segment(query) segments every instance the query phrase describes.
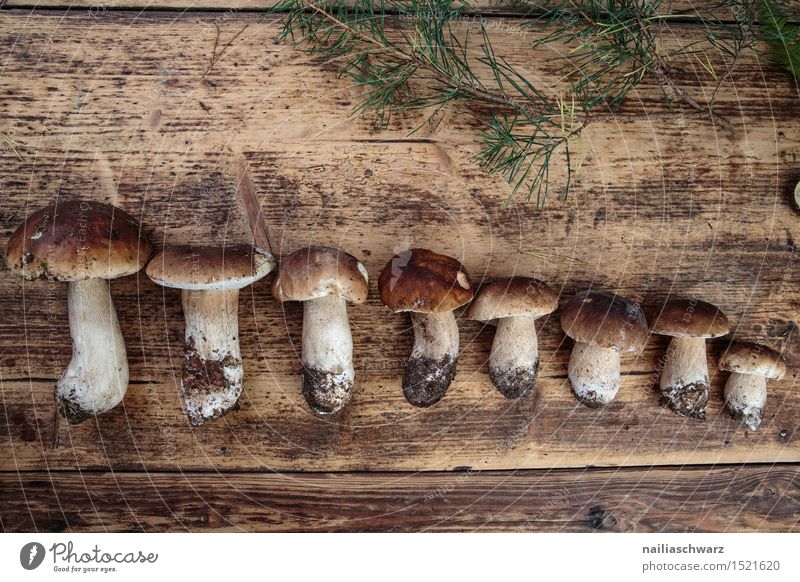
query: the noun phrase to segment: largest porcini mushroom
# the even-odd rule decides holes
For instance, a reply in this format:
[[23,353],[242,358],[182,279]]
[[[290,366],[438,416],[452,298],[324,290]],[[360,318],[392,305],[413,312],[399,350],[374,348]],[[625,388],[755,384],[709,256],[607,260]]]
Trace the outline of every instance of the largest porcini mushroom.
[[661,393],[670,408],[679,415],[704,419],[708,401],[709,381],[706,347],[706,339],[724,336],[730,331],[727,317],[714,305],[697,299],[681,298],[668,301],[663,307],[651,329],[655,333],[672,337],[665,356],[660,381]]
[[73,349],[72,359],[55,387],[55,399],[58,410],[70,424],[79,424],[91,416],[109,411],[122,400],[127,390],[129,373],[125,346],[107,280],[137,273],[146,263],[151,253],[151,245],[135,220],[123,210],[104,203],[76,200],[57,204],[32,213],[8,241],[7,262],[10,268],[27,280],[44,279],[68,282],[68,310]]
[[763,411],[767,397],[767,379],[782,379],[786,372],[786,365],[780,353],[765,346],[748,342],[735,342],[729,346],[720,361],[720,369],[732,372],[725,385],[724,394],[727,408],[734,419],[743,421],[753,431],[757,430],[761,423]]
[[579,401],[592,408],[603,406],[612,401],[619,390],[621,376],[620,367],[620,352],[638,352],[643,348],[648,336],[647,321],[639,306],[622,297],[599,291],[587,290],[578,293],[567,303],[562,312],[561,322],[564,332],[575,341],[568,365],[568,374],[574,394]]
[[527,277],[511,277],[497,280],[481,288],[465,313],[467,319],[476,320],[497,326],[489,361],[489,373],[492,383],[505,397],[514,399],[525,397],[533,392],[539,367],[538,339],[535,324],[536,319],[553,312],[558,306],[557,298],[552,290],[543,282]]
[[406,398],[413,406],[428,407],[440,401],[455,376],[458,357],[459,335],[457,323],[452,311],[472,300],[472,285],[468,274],[461,263],[455,259],[424,249],[414,248],[393,256],[381,272],[378,284],[381,301],[394,312],[410,312],[414,333],[414,343],[411,355],[405,367],[403,379],[403,391]]
[[319,246],[312,246],[297,250],[282,259],[279,274],[273,282],[272,294],[279,301],[302,301],[304,309],[302,347],[303,395],[311,408],[318,414],[332,414],[342,409],[351,398],[354,383],[353,344],[346,307],[347,301],[357,304],[363,304],[368,298],[368,273],[363,264],[350,254],[334,248]]
[[219,418],[236,405],[243,389],[244,370],[241,357],[238,322],[238,299],[240,290],[266,276],[275,266],[273,256],[266,250],[248,245],[204,246],[178,245],[168,247],[153,258],[147,266],[146,273],[154,282],[165,287],[181,289],[185,326],[185,344],[181,383],[181,389],[190,424],[196,427],[209,420]]

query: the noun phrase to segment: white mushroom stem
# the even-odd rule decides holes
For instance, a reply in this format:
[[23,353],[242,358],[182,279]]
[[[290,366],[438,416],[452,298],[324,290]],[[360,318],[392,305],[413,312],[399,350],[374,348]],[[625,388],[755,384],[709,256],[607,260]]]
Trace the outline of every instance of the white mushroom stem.
[[499,319],[491,351],[489,362],[490,378],[499,391],[508,398],[518,398],[532,393],[539,364],[538,341],[535,324],[536,318],[520,316]]
[[433,360],[441,360],[448,357],[456,360],[459,347],[459,334],[456,320],[452,312],[434,313],[418,313],[412,312],[411,316],[415,337],[411,358],[429,358]]
[[738,420],[743,420],[748,427],[754,431],[758,429],[762,419],[762,414],[767,398],[767,379],[763,376],[738,373],[734,372],[730,376],[725,386],[724,393],[726,404],[732,416]]
[[660,384],[662,394],[675,412],[684,416],[693,416],[704,419],[708,398],[709,379],[706,353],[706,344],[704,338],[673,337],[668,348],[661,375]]
[[404,394],[409,402],[416,406],[424,407],[433,405],[443,397],[455,374],[459,347],[459,334],[456,320],[452,312],[432,313],[420,313],[412,312],[411,317],[415,337],[412,352],[404,372],[403,385]]
[[304,369],[304,384],[303,393],[310,406],[319,414],[329,414],[340,410],[350,399],[354,382],[353,353],[353,345],[346,306],[346,301],[343,297],[331,295],[310,300],[304,302],[303,336],[302,343],[302,361]]
[[584,404],[593,408],[605,405],[612,401],[618,392],[620,384],[620,356],[619,351],[613,348],[605,348],[598,346],[575,342],[568,365],[568,375],[574,393],[577,399]]
[[220,417],[236,405],[243,388],[243,369],[240,350],[238,323],[238,289],[223,290],[182,290],[182,299],[185,321],[185,356],[182,379],[182,391],[187,412],[192,425],[199,425],[208,420]]
[[126,350],[107,281],[99,279],[69,282],[68,293],[68,304],[70,331],[73,343],[73,352],[71,361],[56,385],[56,401],[61,414],[72,424],[78,424],[92,415],[107,412],[121,402],[126,392],[129,378]]

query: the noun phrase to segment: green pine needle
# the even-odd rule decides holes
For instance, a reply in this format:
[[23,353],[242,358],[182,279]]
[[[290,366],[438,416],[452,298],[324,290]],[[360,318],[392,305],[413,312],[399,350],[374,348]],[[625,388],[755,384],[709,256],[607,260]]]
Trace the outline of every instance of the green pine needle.
[[[353,115],[372,115],[375,130],[387,126],[394,115],[407,110],[425,110],[427,119],[418,128],[437,117],[447,105],[456,104],[483,124],[476,137],[481,148],[475,160],[489,173],[502,175],[511,186],[512,196],[521,193],[543,205],[550,191],[552,165],[561,167],[565,182],[561,194],[567,197],[582,161],[577,143],[583,130],[593,121],[616,118],[614,112],[636,86],[649,77],[655,78],[670,102],[679,101],[696,114],[729,129],[731,125],[715,113],[713,106],[719,87],[728,79],[740,55],[752,45],[753,0],[719,0],[740,15],[732,27],[712,17],[699,16],[709,38],[703,48],[691,42],[665,55],[661,51],[661,37],[667,30],[669,0],[546,0],[544,12],[541,2],[517,1],[530,7],[530,17],[552,31],[543,39],[532,43],[535,50],[553,42],[565,43],[571,51],[557,61],[568,87],[566,94],[536,83],[495,52],[483,19],[464,14],[469,2],[446,0],[284,0],[269,12],[281,14],[282,36],[321,63],[333,64],[362,91]],[[678,56],[693,56],[718,83],[709,102],[699,103],[669,76],[669,61]],[[450,26],[463,19],[478,27],[478,35],[461,38]],[[716,50],[726,55],[726,71],[716,72],[705,50]],[[664,116],[675,116],[669,108]]]
[[768,44],[770,48],[769,55],[772,59],[781,64],[798,79],[800,79],[800,25],[791,23],[788,17],[781,7],[769,0],[758,0],[758,19],[762,29],[762,37]]

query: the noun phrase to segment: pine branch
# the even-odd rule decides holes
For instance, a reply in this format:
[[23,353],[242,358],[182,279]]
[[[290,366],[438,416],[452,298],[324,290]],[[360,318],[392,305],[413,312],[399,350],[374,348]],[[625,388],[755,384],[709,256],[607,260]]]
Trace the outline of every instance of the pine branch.
[[769,56],[782,65],[797,78],[800,79],[800,25],[790,23],[788,16],[778,5],[769,0],[758,0],[758,20],[762,27],[762,37],[770,47]]
[[[475,160],[489,173],[501,173],[512,186],[512,195],[522,190],[542,204],[549,193],[551,163],[562,160],[568,176],[561,195],[567,196],[580,160],[574,160],[574,147],[586,127],[597,121],[617,118],[613,111],[648,75],[656,79],[664,93],[691,108],[691,115],[728,129],[733,126],[714,111],[715,96],[752,40],[746,23],[739,23],[735,31],[724,31],[717,21],[706,19],[710,45],[728,55],[726,71],[717,75],[705,54],[689,44],[665,55],[658,48],[667,17],[658,12],[663,0],[565,0],[547,8],[530,4],[538,13],[536,21],[543,22],[554,31],[534,44],[534,49],[559,40],[574,48],[561,64],[569,89],[565,95],[535,84],[494,51],[489,35],[480,20],[479,48],[470,48],[468,37],[460,39],[449,25],[462,16],[467,3],[445,0],[371,1],[367,0],[343,1],[286,0],[272,10],[282,14],[282,38],[302,48],[320,62],[337,64],[342,76],[348,77],[365,92],[353,113],[374,113],[376,130],[385,126],[396,112],[412,109],[427,110],[429,122],[449,104],[455,101],[470,107],[485,124],[478,137],[481,149]],[[707,68],[717,81],[711,100],[701,104],[670,76],[668,59],[688,54],[706,56]],[[679,113],[669,110],[639,117],[677,117]],[[757,0],[721,0],[730,3],[752,3]]]
[[222,57],[233,44],[245,31],[250,25],[246,24],[236,33],[219,49],[219,45],[221,32],[219,25],[215,23],[216,33],[211,55],[208,66],[201,79],[201,81],[205,80]]
[[[709,64],[706,69],[717,78],[717,82],[708,101],[709,108],[713,109],[718,95],[722,87],[731,77],[739,61],[745,52],[754,50],[755,44],[756,0],[722,0],[720,4],[714,7],[716,11],[723,11],[727,9],[732,15],[734,24],[730,26],[715,20],[712,16],[708,16],[701,21],[705,24],[707,40],[724,58],[725,54],[729,59],[726,63],[725,73],[718,75]],[[708,25],[709,21],[715,22],[714,28]],[[725,35],[720,35],[721,30]]]

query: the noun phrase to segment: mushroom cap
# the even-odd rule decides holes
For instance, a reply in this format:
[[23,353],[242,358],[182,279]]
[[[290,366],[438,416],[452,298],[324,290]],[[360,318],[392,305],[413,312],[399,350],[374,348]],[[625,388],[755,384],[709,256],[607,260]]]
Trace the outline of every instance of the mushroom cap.
[[28,216],[9,239],[7,250],[7,261],[9,268],[28,280],[43,279],[66,281],[78,281],[92,278],[111,279],[136,273],[146,265],[152,251],[150,242],[135,219],[123,210],[108,204],[92,201],[73,200],[58,203],[42,209]]
[[198,291],[209,290],[227,290],[240,289],[249,285],[265,276],[274,269],[275,262],[271,254],[263,249],[244,244],[217,246],[176,245],[168,247],[154,257],[147,266],[146,273],[157,284],[167,287]]
[[272,285],[273,297],[279,301],[306,301],[332,295],[339,296],[355,304],[365,303],[368,295],[368,273],[362,263],[348,253],[334,248],[322,246],[311,246],[294,251],[282,259],[279,273]]
[[734,342],[727,349],[720,361],[720,369],[737,373],[762,376],[772,379],[780,379],[786,374],[786,365],[780,353],[772,349],[762,345],[750,342]]
[[636,352],[640,351],[646,342],[648,335],[647,321],[639,306],[620,296],[599,291],[587,290],[578,293],[566,304],[562,312],[561,323],[564,332],[577,342],[607,348],[612,348],[619,351]]
[[713,338],[723,336],[729,333],[729,324],[726,315],[712,304],[695,299],[687,298],[669,300],[663,307],[651,328],[654,333],[676,337],[693,338]]
[[536,318],[552,313],[558,306],[557,297],[550,287],[537,279],[517,276],[497,280],[481,288],[470,305],[465,315],[467,319],[489,322],[502,318],[522,316]]
[[455,259],[426,249],[414,248],[395,255],[386,265],[380,275],[378,283],[379,291],[382,302],[395,312],[407,311],[425,313],[440,313],[452,311],[472,300],[473,294],[470,277],[461,263]]

